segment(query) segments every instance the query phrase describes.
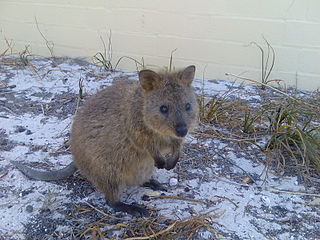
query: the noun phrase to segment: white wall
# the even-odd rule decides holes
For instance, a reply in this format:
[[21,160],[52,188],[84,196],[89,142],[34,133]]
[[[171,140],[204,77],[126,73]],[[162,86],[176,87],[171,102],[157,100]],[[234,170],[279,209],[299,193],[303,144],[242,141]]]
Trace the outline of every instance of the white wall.
[[[46,56],[50,55],[44,40],[37,29],[36,20],[41,31],[49,41],[53,43],[53,52],[55,56],[86,57],[90,58],[103,48],[100,36],[107,42],[107,33],[112,30],[113,63],[120,57],[126,55],[140,60],[142,56],[147,64],[162,67],[168,65],[170,53],[177,48],[174,54],[174,63],[176,67],[182,67],[188,64],[195,64],[198,69],[198,77],[202,77],[204,67],[206,66],[205,77],[210,78],[228,79],[224,73],[229,72],[260,80],[260,52],[255,46],[248,46],[251,41],[255,41],[264,46],[262,35],[266,37],[276,52],[276,63],[271,78],[283,79],[287,85],[296,86],[302,89],[315,89],[320,88],[320,0],[314,0],[191,0],[54,0],[0,0],[0,55],[7,47],[5,39],[14,43],[13,51],[18,52],[23,50],[26,45],[30,45],[32,53]],[[132,61],[124,60],[119,67],[123,69],[135,69],[135,65]]]

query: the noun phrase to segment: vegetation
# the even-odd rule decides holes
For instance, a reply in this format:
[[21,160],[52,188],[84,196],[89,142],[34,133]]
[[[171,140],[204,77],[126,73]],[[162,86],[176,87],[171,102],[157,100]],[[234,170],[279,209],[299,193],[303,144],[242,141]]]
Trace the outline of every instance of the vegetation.
[[[251,106],[239,99],[230,98],[238,90],[229,90],[214,97],[205,95],[204,88],[204,79],[202,83],[202,91],[198,99],[200,110],[199,114],[200,124],[211,127],[210,138],[218,137],[241,144],[252,144],[265,153],[267,165],[273,163],[279,169],[302,175],[320,175],[320,142],[319,125],[320,121],[318,104],[320,99],[318,91],[308,98],[298,99],[287,93],[268,85],[273,80],[269,79],[275,63],[275,52],[271,45],[265,40],[267,45],[267,52],[257,43],[252,43],[260,49],[262,57],[261,74],[261,85],[263,89],[270,89],[270,96],[264,99],[259,107]],[[81,238],[89,235],[94,239],[101,239],[108,235],[108,231],[120,231],[122,235],[128,239],[191,239],[196,236],[197,230],[201,229],[214,233],[213,220],[220,215],[214,211],[179,220],[175,220],[159,216],[145,219],[136,219],[128,223],[119,222],[110,226],[106,220],[118,220],[89,204],[76,209],[85,215],[94,212],[102,214],[102,219],[93,222],[80,232],[77,236]],[[136,64],[137,70],[145,67],[144,60],[138,61],[133,58],[125,56],[120,57],[113,66],[112,44],[111,45],[111,32],[109,33],[107,46],[102,39],[104,49],[93,57],[95,63],[101,66],[107,71],[114,71],[123,59],[130,59]],[[29,60],[31,53],[30,49],[27,45],[24,50],[19,53],[20,62],[25,66],[30,65]],[[49,191],[44,202],[44,207],[49,208],[56,200],[54,195]],[[79,99],[84,97],[83,83],[84,78],[79,78]],[[171,53],[168,70],[174,70],[173,61],[174,49]],[[48,48],[53,56],[52,46],[46,39]],[[9,53],[11,42],[8,48],[1,55]],[[212,125],[219,129],[228,131],[213,130]],[[266,141],[260,141],[264,136],[268,136]],[[271,94],[275,90],[277,95]]]
[[116,62],[114,66],[113,63],[112,41],[112,32],[110,31],[108,35],[108,46],[105,45],[104,39],[100,36],[103,46],[103,52],[99,52],[94,55],[93,58],[93,63],[99,65],[103,67],[105,71],[115,71],[120,63],[121,63],[121,61],[125,59],[133,61],[135,63],[137,71],[143,69],[145,66],[143,57],[140,62],[139,61],[129,56],[121,56]]
[[252,45],[254,45],[259,48],[259,49],[261,53],[261,84],[262,82],[261,88],[264,89],[266,88],[265,85],[271,82],[278,81],[276,80],[270,80],[269,78],[272,71],[274,67],[275,63],[276,56],[275,51],[274,49],[266,39],[266,38],[263,37],[265,43],[267,47],[267,50],[266,50],[260,45],[256,42],[251,42]]

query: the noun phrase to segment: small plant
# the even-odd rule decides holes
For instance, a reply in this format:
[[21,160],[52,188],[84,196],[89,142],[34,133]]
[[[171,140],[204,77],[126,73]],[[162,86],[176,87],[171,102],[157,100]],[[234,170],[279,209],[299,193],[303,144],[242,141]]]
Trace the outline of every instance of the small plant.
[[43,197],[43,201],[41,209],[44,211],[52,211],[54,208],[55,203],[57,202],[57,198],[55,198],[59,195],[58,194],[54,192],[50,189],[49,189],[47,193]]
[[24,50],[19,53],[19,58],[21,63],[25,66],[27,66],[29,63],[28,57],[32,56],[31,55],[30,46],[28,45],[26,45]]
[[114,69],[112,65],[112,41],[111,43],[112,32],[110,31],[108,35],[108,49],[102,37],[100,36],[103,46],[103,52],[99,52],[94,55],[93,57],[93,61],[95,64],[99,64],[107,71],[113,71]]
[[137,70],[145,68],[144,59],[142,58],[141,62],[140,62],[133,58],[128,56],[123,56],[119,58],[114,66],[113,67],[112,61],[113,57],[112,50],[112,34],[111,29],[108,35],[108,45],[107,47],[102,37],[100,36],[103,46],[103,52],[99,52],[94,55],[93,58],[93,63],[96,64],[101,65],[105,70],[106,71],[114,71],[118,66],[123,59],[128,59],[133,61],[136,65]]
[[[268,83],[276,81],[276,82],[280,80],[269,80],[269,77],[274,67],[275,63],[275,51],[274,49],[267,40],[263,37],[264,40],[267,46],[267,54],[265,51],[262,46],[255,42],[252,42],[250,43],[258,47],[261,53],[261,82],[264,84],[268,84]],[[265,89],[265,85],[262,85],[261,88],[264,89]]]

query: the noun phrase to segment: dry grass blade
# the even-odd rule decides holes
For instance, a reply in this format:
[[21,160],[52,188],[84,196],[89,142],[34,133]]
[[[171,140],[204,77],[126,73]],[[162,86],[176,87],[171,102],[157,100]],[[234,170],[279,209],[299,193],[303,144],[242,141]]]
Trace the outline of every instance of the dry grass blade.
[[98,209],[89,203],[87,202],[85,202],[87,205],[96,211],[102,214],[102,215],[110,217],[111,215],[104,212]]
[[9,47],[6,49],[1,53],[0,52],[0,57],[6,55],[6,53],[11,49]]
[[[268,80],[269,77],[274,67],[275,63],[275,56],[276,56],[274,48],[273,48],[264,36],[262,37],[267,45],[268,49],[268,53],[266,62],[264,70],[264,82],[267,83],[271,81],[273,80]],[[268,70],[269,63],[269,60],[270,54],[271,52],[271,65]]]
[[6,43],[7,47],[1,54],[0,52],[0,57],[3,56],[5,56],[8,52],[10,49],[10,55],[12,55],[13,49],[12,51],[13,47],[14,44],[12,39],[9,41],[5,36],[4,38],[4,39]]
[[52,41],[48,41],[48,40],[45,36],[40,29],[36,16],[35,19],[36,26],[41,36],[45,42],[46,45],[49,51],[52,58],[54,58],[53,47],[54,49],[54,43]]
[[133,61],[136,65],[136,67],[137,71],[138,71],[144,68],[145,66],[143,57],[140,63],[138,60],[137,60],[131,57],[127,56],[123,56],[119,58],[115,65],[114,69],[117,69],[118,66],[123,59],[128,59]]
[[238,208],[239,206],[233,201],[229,198],[223,196],[215,195],[214,196],[214,197],[227,200],[228,201],[236,207],[234,208]]
[[169,66],[169,71],[170,73],[173,69],[173,54],[177,49],[177,48],[173,50],[172,50],[170,55]]
[[187,201],[194,202],[203,204],[208,205],[212,204],[212,202],[205,202],[200,200],[189,198],[177,196],[159,195],[161,196],[158,196],[153,198],[168,199],[178,200]]

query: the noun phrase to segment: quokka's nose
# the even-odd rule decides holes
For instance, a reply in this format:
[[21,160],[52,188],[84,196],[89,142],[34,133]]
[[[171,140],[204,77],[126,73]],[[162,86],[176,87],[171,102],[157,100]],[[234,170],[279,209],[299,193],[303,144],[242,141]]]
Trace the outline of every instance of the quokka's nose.
[[177,136],[180,137],[185,137],[188,131],[188,130],[185,124],[178,124],[175,129],[176,133]]

